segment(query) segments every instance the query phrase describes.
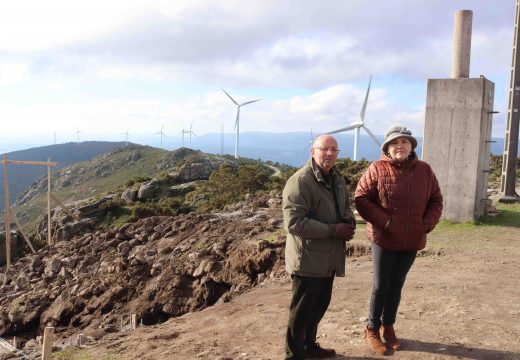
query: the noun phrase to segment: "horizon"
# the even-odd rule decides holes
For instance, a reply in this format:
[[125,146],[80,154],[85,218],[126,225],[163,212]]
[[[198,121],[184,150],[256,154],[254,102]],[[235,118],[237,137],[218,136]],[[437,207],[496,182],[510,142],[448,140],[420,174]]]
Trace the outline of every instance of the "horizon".
[[[308,158],[310,151],[308,146],[310,134],[303,132],[277,133],[259,132],[245,132],[241,134],[246,143],[242,142],[239,151],[240,157],[257,158],[265,161],[269,160],[296,166],[302,165]],[[220,154],[221,138],[221,133],[208,133],[192,140],[191,149],[213,154]],[[380,150],[367,135],[361,134],[359,146],[359,159],[364,158],[370,161],[378,159],[380,155]],[[354,133],[348,132],[334,135],[340,145],[341,153],[339,158],[352,158]],[[74,144],[78,141],[71,141],[55,144],[22,143],[6,148],[4,142],[0,146],[0,154],[4,154],[54,145]],[[129,143],[160,148],[160,141],[158,137],[152,137],[148,136],[141,139],[146,141],[139,141],[139,139],[128,139]],[[167,142],[163,140],[163,150],[168,151],[173,151],[182,147],[182,137],[170,137]],[[234,156],[234,133],[225,133],[224,154]],[[491,154],[497,156],[502,156],[504,138],[491,138],[496,142],[492,143]],[[108,142],[125,144],[126,140],[89,139],[84,141],[82,139],[79,143],[98,142]],[[417,154],[422,158],[422,136],[416,136],[418,141]],[[189,140],[185,139],[184,148],[190,148]],[[375,135],[382,141],[383,135]]]

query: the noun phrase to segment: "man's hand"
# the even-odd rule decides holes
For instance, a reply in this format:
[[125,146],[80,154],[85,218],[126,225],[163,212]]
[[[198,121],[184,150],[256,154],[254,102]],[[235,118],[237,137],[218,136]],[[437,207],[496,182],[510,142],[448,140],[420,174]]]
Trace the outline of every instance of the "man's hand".
[[333,237],[341,239],[348,241],[352,239],[354,234],[355,229],[355,225],[351,224],[341,223],[337,223],[339,224],[331,224],[332,234]]

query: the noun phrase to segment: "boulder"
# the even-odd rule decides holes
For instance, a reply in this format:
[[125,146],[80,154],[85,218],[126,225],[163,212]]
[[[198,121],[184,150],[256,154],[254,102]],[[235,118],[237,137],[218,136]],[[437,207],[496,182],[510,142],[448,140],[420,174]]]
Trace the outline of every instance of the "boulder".
[[160,191],[160,181],[156,179],[153,179],[149,181],[142,184],[141,185],[138,191],[137,196],[138,199],[143,201],[155,198],[157,196]]
[[68,241],[72,239],[75,235],[79,235],[89,231],[93,230],[94,226],[94,222],[90,219],[86,218],[78,221],[71,222],[66,224],[62,227],[58,228],[56,232],[56,236],[59,241]]
[[95,202],[81,207],[76,208],[74,211],[75,214],[81,218],[84,218],[98,213],[102,211],[105,211],[102,205],[106,203],[107,201],[111,199],[111,198],[112,197],[108,196],[102,198]]
[[210,163],[202,162],[188,162],[180,168],[178,177],[179,181],[184,182],[188,182],[196,180],[208,179],[210,174],[212,170]]
[[137,190],[129,189],[123,192],[121,196],[121,199],[127,202],[134,202],[137,200],[138,196],[138,192]]
[[169,187],[168,192],[167,190],[168,196],[180,196],[195,190],[197,186],[196,182],[192,181],[192,182],[185,183]]

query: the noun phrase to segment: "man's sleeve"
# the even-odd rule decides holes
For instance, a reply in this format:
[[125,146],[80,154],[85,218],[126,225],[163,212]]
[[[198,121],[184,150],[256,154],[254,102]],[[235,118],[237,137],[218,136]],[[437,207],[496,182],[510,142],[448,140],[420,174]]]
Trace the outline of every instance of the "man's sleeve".
[[315,238],[317,239],[330,237],[331,231],[329,224],[318,221],[309,217],[313,205],[313,197],[311,191],[299,177],[291,177],[284,188],[283,195],[282,207],[284,219],[284,228],[290,234],[310,239]]

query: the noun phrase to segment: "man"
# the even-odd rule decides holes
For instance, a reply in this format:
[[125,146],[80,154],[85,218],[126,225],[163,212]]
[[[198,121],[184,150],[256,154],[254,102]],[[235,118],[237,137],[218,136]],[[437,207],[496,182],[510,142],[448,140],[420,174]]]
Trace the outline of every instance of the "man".
[[326,358],[335,356],[335,350],[322,348],[316,341],[317,328],[328,307],[331,298],[334,276],[344,276],[346,251],[345,241],[352,239],[355,228],[354,215],[350,208],[348,193],[345,179],[339,174],[335,166],[339,150],[337,142],[331,135],[321,135],[315,140],[311,149],[311,158],[308,163],[289,178],[283,192],[283,204],[284,228],[288,232],[285,253],[286,268],[292,279],[292,294],[286,338],[285,351],[285,359]]

